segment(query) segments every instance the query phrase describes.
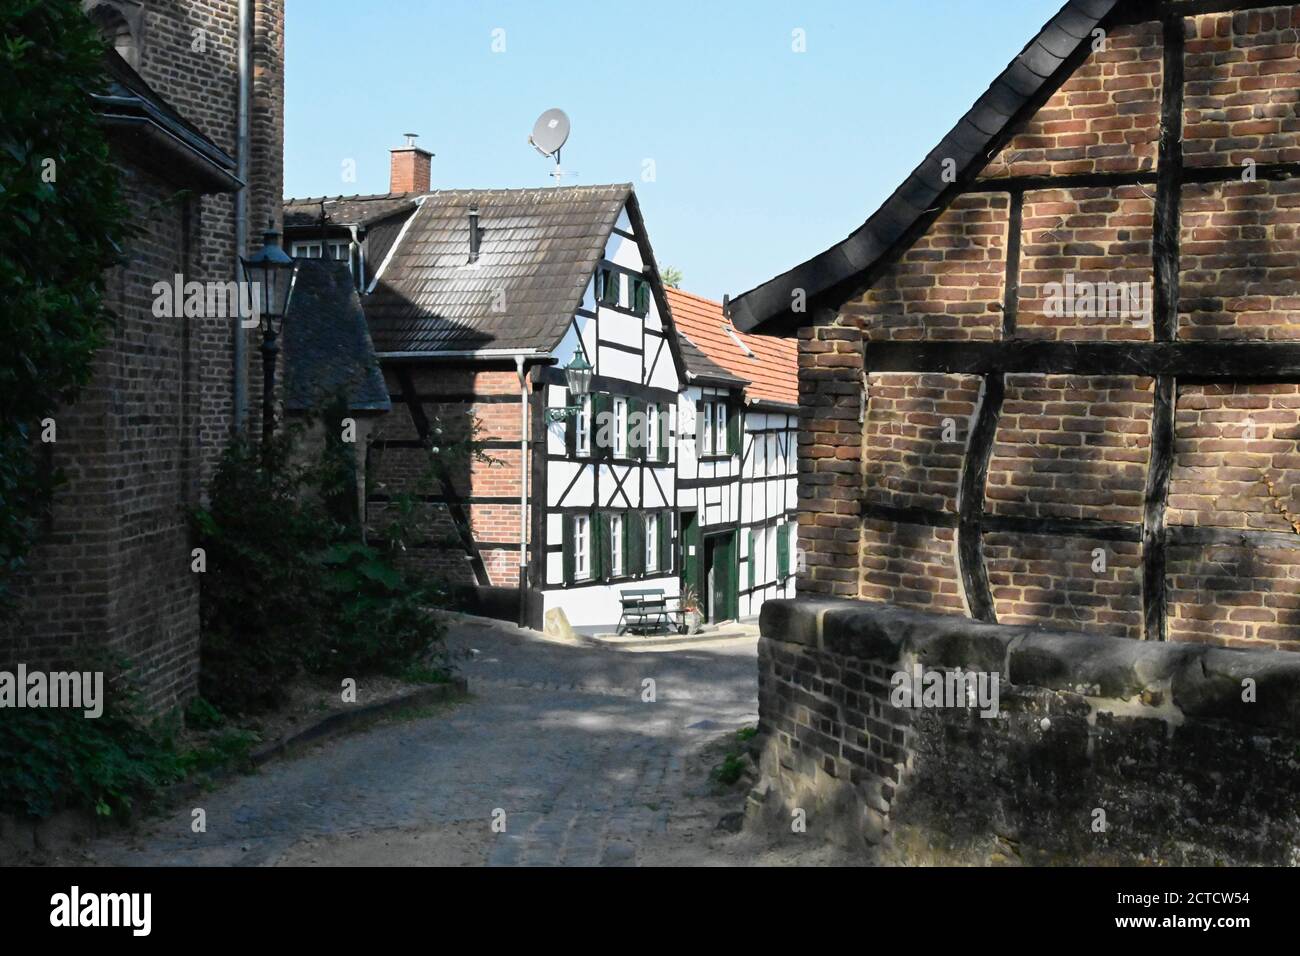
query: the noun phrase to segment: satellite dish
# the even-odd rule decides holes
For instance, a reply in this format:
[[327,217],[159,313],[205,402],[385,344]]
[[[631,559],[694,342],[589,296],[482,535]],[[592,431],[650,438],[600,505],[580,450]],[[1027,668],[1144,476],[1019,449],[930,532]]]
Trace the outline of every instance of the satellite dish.
[[570,130],[570,122],[566,114],[558,108],[546,110],[537,120],[527,142],[545,156],[555,156],[558,164],[559,152],[567,140]]

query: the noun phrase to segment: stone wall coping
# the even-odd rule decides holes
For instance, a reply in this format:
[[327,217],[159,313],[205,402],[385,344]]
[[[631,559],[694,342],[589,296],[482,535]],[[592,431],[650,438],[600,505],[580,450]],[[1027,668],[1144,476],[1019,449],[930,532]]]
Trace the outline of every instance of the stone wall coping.
[[[831,655],[905,668],[917,663],[933,669],[959,668],[999,673],[1004,684],[1033,686],[1098,698],[1137,699],[1157,705],[1169,701],[1186,716],[1223,720],[1300,735],[1300,653],[1267,649],[1232,649],[1196,643],[1156,642],[1022,626],[985,623],[962,617],[914,610],[887,604],[847,599],[780,599],[765,601],[760,617],[761,639],[805,646]],[[1248,679],[1254,681],[1254,701],[1245,700]]]

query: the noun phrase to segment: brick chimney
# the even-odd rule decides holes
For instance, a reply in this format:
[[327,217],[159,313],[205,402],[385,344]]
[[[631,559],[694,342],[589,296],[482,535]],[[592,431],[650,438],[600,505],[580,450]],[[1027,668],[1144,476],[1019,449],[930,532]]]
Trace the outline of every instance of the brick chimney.
[[397,193],[415,192],[426,193],[430,191],[432,153],[414,145],[418,134],[406,132],[406,145],[391,149],[390,176],[390,192]]

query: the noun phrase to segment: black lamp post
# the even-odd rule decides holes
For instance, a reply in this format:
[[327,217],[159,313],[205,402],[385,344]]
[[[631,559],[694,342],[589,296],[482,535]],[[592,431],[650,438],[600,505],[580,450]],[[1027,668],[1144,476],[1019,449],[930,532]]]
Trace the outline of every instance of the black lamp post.
[[589,395],[593,369],[583,356],[580,349],[576,349],[568,365],[564,367],[569,404],[562,408],[548,410],[549,420],[553,422],[562,421],[579,413],[582,409],[585,397]]
[[263,362],[263,447],[274,432],[275,425],[274,391],[276,364],[279,349],[278,338],[284,322],[296,267],[296,261],[281,249],[279,233],[275,231],[273,221],[264,235],[263,248],[255,255],[241,258],[246,281],[252,284],[253,298],[263,336],[261,351]]

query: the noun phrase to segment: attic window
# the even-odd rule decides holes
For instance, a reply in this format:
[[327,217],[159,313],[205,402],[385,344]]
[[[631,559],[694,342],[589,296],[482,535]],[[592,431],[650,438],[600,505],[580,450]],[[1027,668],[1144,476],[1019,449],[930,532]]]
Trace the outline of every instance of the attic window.
[[752,359],[757,359],[756,353],[739,338],[732,327],[728,324],[724,324],[723,328],[726,333],[731,339],[742,351],[746,356]]

